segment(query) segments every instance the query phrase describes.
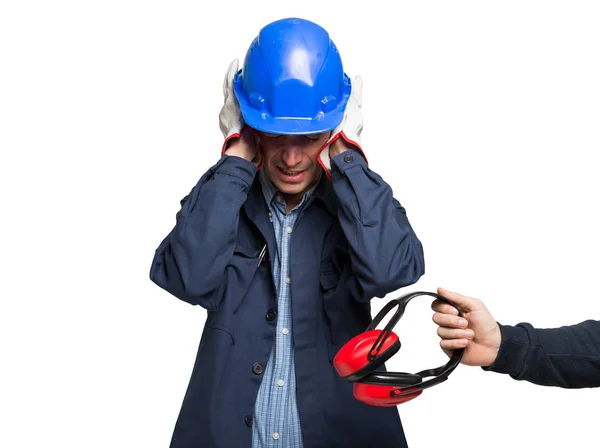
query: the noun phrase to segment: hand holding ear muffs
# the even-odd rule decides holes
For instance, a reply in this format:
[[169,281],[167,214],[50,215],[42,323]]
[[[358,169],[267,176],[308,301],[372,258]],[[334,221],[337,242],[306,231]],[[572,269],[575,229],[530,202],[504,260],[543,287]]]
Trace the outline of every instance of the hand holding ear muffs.
[[[367,328],[365,332],[356,336],[346,343],[338,352],[333,360],[334,366],[341,377],[354,383],[354,395],[358,400],[373,406],[394,406],[405,402],[417,397],[425,389],[445,381],[461,360],[464,349],[455,350],[449,361],[444,366],[415,373],[377,371],[377,369],[399,351],[401,344],[399,338],[392,330],[404,313],[406,306],[414,297],[426,295],[450,303],[447,299],[437,293],[425,292],[413,292],[393,300],[384,306]],[[393,316],[382,330],[375,329],[382,320],[396,305],[398,308]]]

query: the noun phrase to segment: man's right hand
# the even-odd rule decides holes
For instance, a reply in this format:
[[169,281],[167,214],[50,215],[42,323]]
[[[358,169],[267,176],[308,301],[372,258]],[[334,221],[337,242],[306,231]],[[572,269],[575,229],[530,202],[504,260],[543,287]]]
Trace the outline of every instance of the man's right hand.
[[246,126],[242,130],[240,138],[230,139],[230,143],[227,149],[225,149],[224,153],[229,156],[235,156],[243,158],[251,162],[257,167],[261,159],[260,158],[257,148],[256,138],[250,129]]
[[238,70],[239,60],[235,58],[230,64],[224,79],[223,86],[224,104],[219,115],[219,122],[221,130],[225,139],[222,149],[222,154],[241,157],[258,165],[260,158],[257,149],[256,139],[250,129],[244,123],[240,107],[234,92],[233,84],[234,76]]
[[[435,300],[431,307],[436,312],[433,316],[433,321],[439,326],[438,333],[441,339],[440,345],[449,357],[452,350],[464,348],[461,364],[473,366],[490,366],[496,359],[501,342],[501,332],[497,323],[482,301],[440,288],[438,288],[438,293],[452,302],[454,306],[440,300]],[[461,312],[463,317],[458,316],[458,308]]]

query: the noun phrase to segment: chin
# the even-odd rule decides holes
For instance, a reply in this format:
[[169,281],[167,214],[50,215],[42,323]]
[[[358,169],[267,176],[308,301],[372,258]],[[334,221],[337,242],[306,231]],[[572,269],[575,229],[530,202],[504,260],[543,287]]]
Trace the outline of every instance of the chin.
[[276,185],[279,191],[283,193],[283,194],[294,195],[298,194],[304,191],[306,187],[306,185],[293,185],[293,186],[285,184],[279,184],[281,185]]

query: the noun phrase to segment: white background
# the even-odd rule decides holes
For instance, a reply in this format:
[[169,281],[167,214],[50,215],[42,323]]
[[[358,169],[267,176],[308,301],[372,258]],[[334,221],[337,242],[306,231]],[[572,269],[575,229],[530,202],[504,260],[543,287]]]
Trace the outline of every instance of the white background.
[[[543,328],[571,324],[600,315],[597,285],[600,250],[597,157],[600,146],[600,7],[594,1],[440,1],[396,2],[393,11],[375,2],[328,2],[228,1],[208,7],[200,2],[132,1],[5,1],[0,8],[0,189],[2,212],[0,347],[0,447],[167,447],[188,381],[206,312],[179,301],[150,282],[148,275],[154,250],[174,224],[179,201],[218,158],[222,139],[218,126],[222,79],[231,58],[241,58],[260,27],[282,17],[297,16],[315,21],[327,29],[340,50],[347,74],[364,76],[364,146],[372,168],[390,183],[425,247],[426,273],[419,283],[393,294],[444,287],[482,298],[501,323],[528,321]],[[536,386],[460,365],[448,381],[399,408],[410,447],[452,447],[597,446],[600,390],[564,390]],[[414,301],[396,329],[405,345],[388,367],[408,371],[440,365],[446,359],[438,348],[428,300]],[[373,302],[375,312],[386,301]]]

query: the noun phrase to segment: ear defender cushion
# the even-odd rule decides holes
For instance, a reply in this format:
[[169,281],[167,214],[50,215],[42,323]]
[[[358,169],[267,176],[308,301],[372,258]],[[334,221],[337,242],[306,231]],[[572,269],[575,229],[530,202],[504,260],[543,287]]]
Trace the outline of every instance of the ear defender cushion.
[[414,389],[414,392],[399,396],[392,396],[391,394],[392,390],[399,388],[392,386],[387,386],[366,384],[354,382],[353,387],[354,395],[356,399],[368,405],[380,407],[389,407],[401,404],[411,400],[419,396],[423,391],[422,389],[408,388],[402,390],[402,393],[408,392]]
[[359,334],[347,342],[338,352],[334,358],[333,363],[336,370],[341,377],[351,381],[355,381],[365,376],[381,365],[397,352],[400,347],[400,342],[398,337],[394,332],[390,332],[381,347],[378,354],[372,362],[368,358],[371,348],[383,330],[375,329]]

